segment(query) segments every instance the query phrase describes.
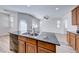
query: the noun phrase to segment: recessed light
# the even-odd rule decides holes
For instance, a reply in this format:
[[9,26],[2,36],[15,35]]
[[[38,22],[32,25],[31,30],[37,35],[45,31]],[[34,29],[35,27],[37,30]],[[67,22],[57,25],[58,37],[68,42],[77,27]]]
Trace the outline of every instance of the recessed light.
[[56,8],[56,10],[59,10],[59,8]]

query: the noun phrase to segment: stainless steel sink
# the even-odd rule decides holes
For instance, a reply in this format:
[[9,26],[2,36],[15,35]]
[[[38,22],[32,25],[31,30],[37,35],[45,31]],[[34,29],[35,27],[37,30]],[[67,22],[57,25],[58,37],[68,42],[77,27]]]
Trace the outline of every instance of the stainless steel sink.
[[32,34],[27,32],[22,34],[23,35],[27,35],[34,36],[38,36],[40,34],[36,33]]

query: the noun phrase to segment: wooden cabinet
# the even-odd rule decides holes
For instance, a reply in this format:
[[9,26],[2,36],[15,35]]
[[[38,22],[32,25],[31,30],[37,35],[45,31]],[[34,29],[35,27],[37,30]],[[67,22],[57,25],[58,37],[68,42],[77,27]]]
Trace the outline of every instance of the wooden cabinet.
[[56,45],[55,44],[51,44],[46,42],[41,41],[30,38],[25,37],[21,36],[18,36],[19,47],[18,45],[19,49],[18,48],[20,54],[21,53],[55,53],[56,51]]
[[34,39],[21,36],[18,37],[19,45],[19,53],[36,53],[37,51],[36,40],[34,40]]
[[75,9],[77,9],[77,25],[79,25],[79,6]]
[[75,49],[75,34],[74,33],[70,33],[70,42],[69,42],[72,48]]
[[54,52],[53,52],[44,48],[38,47],[38,53],[56,53]]
[[78,6],[72,10],[72,25],[79,25],[79,6]]
[[[39,53],[43,52],[56,52],[56,46],[53,44],[45,43],[47,42],[38,41],[38,51]],[[44,50],[45,50],[46,51],[44,51]]]
[[79,54],[79,35],[77,35],[76,38],[76,50]]
[[37,52],[37,48],[36,45],[30,44],[31,43],[26,43],[26,53],[36,53]]
[[69,42],[70,40],[69,44],[75,51],[79,53],[79,34],[77,34],[69,32]]
[[76,8],[72,10],[72,25],[77,25],[77,9]]
[[37,43],[35,39],[29,38],[28,39],[26,43],[26,53],[36,53],[37,51],[37,44],[36,46]]
[[16,52],[18,52],[18,35],[17,35],[10,33],[10,50]]
[[27,38],[22,36],[18,36],[18,43],[19,41],[18,49],[19,53],[25,53],[26,51],[26,46],[25,48],[26,44]]
[[70,39],[69,41],[70,37],[70,32],[67,32],[67,41],[69,45],[70,41]]
[[73,32],[68,32],[67,35],[67,40],[70,46],[74,49],[76,48],[76,34],[72,33]]
[[26,47],[25,43],[27,42],[21,40],[17,40],[19,41],[19,53],[25,53],[25,45]]

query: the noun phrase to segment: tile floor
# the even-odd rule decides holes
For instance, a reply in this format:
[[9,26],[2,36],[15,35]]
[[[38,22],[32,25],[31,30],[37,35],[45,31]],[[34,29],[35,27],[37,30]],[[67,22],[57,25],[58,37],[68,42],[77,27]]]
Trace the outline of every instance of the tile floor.
[[[61,46],[57,46],[56,49],[57,53],[74,53],[75,52],[70,46],[69,47],[67,42],[66,39],[66,35],[61,35],[63,34],[59,35],[61,34],[56,34],[56,36]],[[8,49],[10,49],[9,40],[10,42],[9,36],[0,36],[0,53],[11,53],[13,52]]]

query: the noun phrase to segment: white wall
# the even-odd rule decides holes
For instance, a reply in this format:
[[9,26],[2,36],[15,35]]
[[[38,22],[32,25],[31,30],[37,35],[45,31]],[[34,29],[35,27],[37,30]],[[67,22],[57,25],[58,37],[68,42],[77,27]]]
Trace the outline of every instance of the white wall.
[[[25,14],[25,13],[18,13],[18,20],[19,20],[19,31],[22,31],[22,32],[32,32],[32,24],[34,20],[35,23],[37,23],[37,25],[39,25],[39,22],[37,22],[38,19],[35,18],[36,18],[30,15],[30,14]],[[22,23],[25,24],[25,25],[21,25]],[[39,28],[37,30],[39,30]],[[27,25],[25,26],[25,25]],[[26,26],[28,26],[26,27]]]
[[[2,9],[0,9],[0,36],[4,35],[8,35],[8,32],[13,32],[18,30],[18,25],[17,12],[9,11],[5,11]],[[13,21],[13,22],[10,21],[14,20]]]
[[9,15],[8,14],[0,13],[0,37],[2,35],[6,35],[9,31],[10,26],[9,23]]
[[18,13],[16,12],[11,12],[13,11],[10,12],[9,10],[10,20],[10,32],[13,32],[18,31],[18,15],[17,17]]
[[[46,32],[59,33],[64,34],[64,24],[62,19],[60,18],[53,18],[51,19],[46,20],[48,21],[44,20],[41,20],[40,23],[40,28],[41,32],[45,31]],[[57,28],[57,21],[60,21],[60,28]]]
[[66,31],[71,31],[76,32],[77,26],[73,26],[72,23],[72,16],[71,12],[67,13],[63,18],[63,19],[65,22],[65,27]]

